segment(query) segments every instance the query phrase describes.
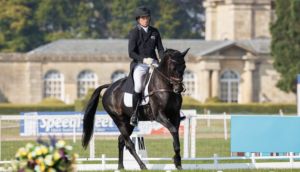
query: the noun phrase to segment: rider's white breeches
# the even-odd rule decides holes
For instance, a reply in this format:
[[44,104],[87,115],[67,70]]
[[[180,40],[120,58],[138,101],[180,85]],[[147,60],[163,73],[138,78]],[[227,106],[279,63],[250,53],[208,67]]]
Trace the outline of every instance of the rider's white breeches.
[[142,89],[143,82],[146,74],[149,70],[149,66],[146,64],[138,64],[135,68],[133,73],[134,85],[134,91],[137,93],[141,93]]

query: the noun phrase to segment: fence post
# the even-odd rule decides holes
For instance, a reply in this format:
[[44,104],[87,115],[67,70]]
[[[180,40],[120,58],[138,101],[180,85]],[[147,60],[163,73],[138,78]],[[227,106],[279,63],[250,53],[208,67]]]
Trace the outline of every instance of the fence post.
[[189,147],[190,141],[189,137],[190,133],[190,114],[188,114],[187,113],[186,118],[184,122],[184,153],[183,157],[186,158],[190,157],[189,156]]
[[289,162],[292,163],[294,162],[294,156],[293,152],[289,152]]
[[190,138],[191,136],[190,140],[191,138],[191,152],[190,156],[191,158],[195,158],[196,156],[196,130],[197,122],[196,113],[197,115],[196,111],[194,111],[193,116],[191,118],[191,131],[190,131],[191,133]]
[[251,153],[251,160],[252,164],[255,164],[256,163],[255,154],[256,153]]
[[0,162],[2,159],[2,155],[1,157],[2,153],[2,115],[0,115]]
[[106,160],[105,162],[106,155],[104,154],[103,153],[101,158],[102,164],[102,171],[104,171],[105,169]]
[[217,166],[218,164],[218,154],[214,154],[214,165]]
[[94,139],[95,135],[93,133],[90,143],[90,157],[88,158],[95,158],[95,137]]
[[280,116],[283,116],[284,115],[282,109],[280,109],[279,112]]
[[210,114],[211,116],[210,110],[207,110],[208,119],[207,120],[207,127],[210,127],[210,123],[211,119],[209,118],[211,118]]
[[76,119],[73,123],[73,143],[76,143]]
[[224,139],[227,140],[227,123],[226,116],[226,112],[223,113],[224,123]]

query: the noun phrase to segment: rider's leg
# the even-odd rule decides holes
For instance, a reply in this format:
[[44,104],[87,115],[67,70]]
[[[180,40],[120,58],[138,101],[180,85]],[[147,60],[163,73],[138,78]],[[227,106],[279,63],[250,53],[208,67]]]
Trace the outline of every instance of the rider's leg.
[[133,109],[133,113],[130,120],[130,124],[133,126],[137,126],[138,122],[138,106],[141,101],[142,97],[142,85],[145,74],[148,72],[149,67],[146,65],[142,64],[138,64],[134,70],[133,76],[134,82],[134,93],[132,99],[133,100],[132,104]]

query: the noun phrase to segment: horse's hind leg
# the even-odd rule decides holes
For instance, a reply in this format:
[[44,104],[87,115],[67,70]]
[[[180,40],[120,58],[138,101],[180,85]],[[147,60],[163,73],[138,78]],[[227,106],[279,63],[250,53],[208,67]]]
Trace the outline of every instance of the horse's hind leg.
[[125,144],[127,148],[132,155],[138,163],[141,169],[147,169],[147,168],[140,158],[139,157],[136,152],[134,144],[130,138],[130,134],[131,135],[134,128],[135,127],[131,126],[128,122],[128,124],[125,124],[121,126],[119,126],[119,131],[120,129],[121,135],[122,135],[125,142]]
[[124,169],[123,158],[123,152],[125,144],[125,141],[122,135],[121,134],[118,138],[118,144],[119,152],[119,156],[118,169]]

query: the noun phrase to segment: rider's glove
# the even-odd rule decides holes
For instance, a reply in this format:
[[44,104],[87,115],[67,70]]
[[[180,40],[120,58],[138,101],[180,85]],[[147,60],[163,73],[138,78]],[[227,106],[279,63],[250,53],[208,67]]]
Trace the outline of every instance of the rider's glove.
[[149,58],[144,58],[143,61],[144,64],[151,65],[153,63],[153,59],[148,57]]

